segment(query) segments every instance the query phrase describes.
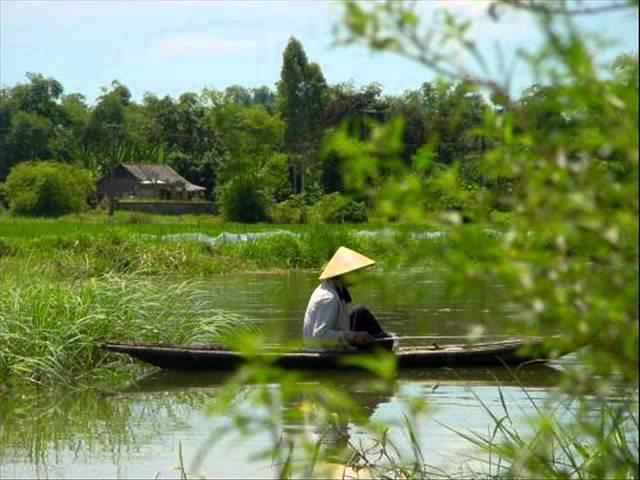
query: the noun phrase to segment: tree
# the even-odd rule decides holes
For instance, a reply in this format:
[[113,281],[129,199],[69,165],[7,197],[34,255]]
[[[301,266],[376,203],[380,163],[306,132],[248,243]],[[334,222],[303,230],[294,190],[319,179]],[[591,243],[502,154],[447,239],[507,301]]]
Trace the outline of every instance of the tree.
[[387,111],[389,107],[389,101],[382,97],[383,87],[378,83],[372,83],[358,89],[351,83],[342,83],[328,88],[327,101],[324,114],[325,127],[334,128],[347,121],[351,133],[363,139],[367,137],[365,124],[369,121],[384,122],[387,117]]
[[51,159],[52,153],[50,143],[66,125],[66,118],[60,102],[63,92],[63,86],[53,78],[46,78],[40,74],[32,73],[27,73],[28,83],[24,84],[18,84],[10,89],[3,89],[0,98],[0,180],[5,177],[13,165],[26,160],[43,159]]
[[20,110],[12,117],[10,130],[4,141],[5,148],[6,162],[2,171],[6,175],[11,166],[23,161],[37,159],[46,159],[50,158],[49,142],[53,138],[54,132],[54,128],[52,122],[45,117],[36,113]]
[[300,42],[292,37],[289,41],[283,55],[283,62],[280,81],[278,82],[279,110],[286,125],[285,129],[284,140],[285,151],[289,154],[290,164],[290,176],[293,192],[298,193],[304,191],[305,177],[309,168],[313,168],[319,147],[318,141],[322,133],[324,109],[326,102],[327,85],[320,68],[317,64],[309,63],[305,52]]
[[84,144],[93,152],[97,155],[104,157],[109,152],[113,150],[113,145],[127,143],[128,139],[128,131],[124,128],[125,120],[125,108],[129,105],[131,96],[130,92],[125,86],[114,80],[111,85],[110,91],[103,87],[103,94],[99,97],[95,106],[91,111],[84,137]]
[[[227,191],[247,191],[253,181],[254,190],[260,190],[259,197],[270,201],[283,195],[282,182],[271,175],[279,175],[282,161],[288,157],[279,155],[283,140],[285,125],[279,116],[270,114],[261,106],[245,107],[227,94],[213,90],[205,90],[203,97],[207,106],[207,115],[206,122],[209,127],[219,133],[220,152],[216,175],[216,195],[219,199]],[[242,178],[251,178],[251,181],[238,180]],[[233,187],[229,187],[231,182],[235,182]]]
[[[389,99],[382,96],[383,86],[375,82],[358,89],[351,83],[342,83],[337,85],[329,87],[324,115],[325,129],[330,133],[339,128],[344,129],[350,135],[361,140],[367,139],[371,132],[371,124],[386,122],[389,105]],[[344,158],[337,151],[330,149],[323,149],[321,157],[320,185],[325,193],[344,192],[345,188],[343,180],[344,170]]]
[[[442,258],[450,268],[449,291],[461,294],[479,281],[503,285],[510,305],[519,309],[512,328],[520,334],[547,335],[551,331],[563,332],[554,348],[579,350],[575,353],[584,368],[565,370],[564,394],[574,401],[579,414],[553,422],[543,416],[531,437],[514,438],[502,445],[490,440],[487,445],[508,464],[504,476],[525,478],[558,477],[623,478],[637,475],[638,451],[629,445],[627,432],[637,431],[638,345],[638,121],[637,60],[624,69],[630,75],[612,76],[610,68],[603,72],[596,63],[598,48],[575,22],[574,16],[628,7],[637,15],[637,2],[600,2],[597,8],[577,3],[503,0],[494,3],[489,12],[498,20],[500,9],[512,8],[532,17],[543,39],[540,49],[523,56],[544,85],[525,93],[520,102],[510,96],[509,79],[486,75],[486,59],[472,35],[469,21],[444,10],[424,26],[413,2],[346,2],[338,40],[347,44],[361,42],[375,50],[391,51],[412,59],[448,80],[459,80],[489,92],[502,108],[486,111],[476,130],[491,142],[477,162],[481,175],[491,179],[507,176],[513,180],[512,188],[466,190],[457,160],[445,170],[433,171],[433,153],[423,149],[409,168],[399,161],[402,132],[390,125],[377,130],[374,139],[366,144],[340,136],[341,150],[350,152],[355,167],[347,178],[360,188],[367,188],[366,178],[380,178],[382,184],[370,192],[382,216],[423,221],[451,231],[451,245]],[[440,185],[464,206],[461,212],[428,203],[429,185]],[[496,199],[508,207],[508,224],[497,221],[491,209]],[[562,431],[565,459],[553,447],[559,440]],[[490,239],[485,229],[504,230],[504,234]],[[391,174],[381,178],[379,170],[391,166]],[[463,216],[473,219],[470,226],[461,225]],[[611,405],[610,394],[625,400]]]
[[50,143],[51,156],[61,162],[88,167],[89,164],[87,152],[82,143],[84,132],[86,130],[89,118],[89,109],[85,101],[85,97],[80,94],[70,94],[62,97],[60,106],[64,122],[64,127],[55,129],[53,138]]
[[[83,143],[95,160],[96,168],[100,175],[112,177],[116,167],[131,157],[132,147],[128,131],[125,127],[125,108],[130,104],[131,94],[127,87],[115,80],[111,84],[111,90],[103,89],[103,93],[98,99],[96,106],[92,109],[84,136]],[[115,199],[112,194],[108,194],[108,212],[110,216],[115,212]]]
[[55,124],[61,124],[63,121],[63,115],[61,107],[58,101],[62,96],[63,92],[63,88],[59,81],[52,78],[46,78],[42,75],[37,73],[27,73],[29,84],[18,84],[12,90],[12,95],[18,100],[19,109],[39,115],[48,119]]
[[268,113],[272,115],[276,113],[276,94],[269,87],[265,86],[254,88],[252,90],[252,100],[254,106],[260,106],[265,109]]
[[227,97],[233,102],[243,107],[251,107],[253,103],[253,99],[252,92],[248,89],[239,85],[233,85],[225,88],[224,95]]
[[254,223],[267,220],[267,198],[256,174],[249,172],[234,177],[223,185],[219,187],[218,195],[220,207],[223,214],[226,220],[250,223]]

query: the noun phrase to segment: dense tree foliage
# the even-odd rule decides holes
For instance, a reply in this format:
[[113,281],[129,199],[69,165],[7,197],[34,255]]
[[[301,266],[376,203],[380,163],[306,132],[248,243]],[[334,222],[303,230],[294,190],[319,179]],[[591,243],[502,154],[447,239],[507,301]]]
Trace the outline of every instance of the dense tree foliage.
[[327,86],[319,65],[313,63],[309,63],[305,52],[300,42],[296,38],[291,38],[284,52],[281,79],[278,85],[278,104],[280,113],[286,123],[284,141],[285,150],[289,156],[290,162],[290,176],[294,193],[301,193],[305,188],[305,182],[308,172],[315,170],[316,157],[322,138],[323,123],[322,118],[325,106]]
[[[221,91],[205,88],[200,93],[186,92],[176,98],[146,93],[141,102],[135,102],[126,86],[114,80],[91,105],[81,94],[67,94],[57,80],[28,72],[26,83],[0,90],[0,181],[5,179],[14,165],[31,160],[51,160],[91,170],[96,178],[109,174],[118,163],[168,163],[191,182],[206,187],[207,197],[218,201],[228,183],[243,176],[243,188],[253,184],[256,196],[265,199],[267,208],[298,194],[305,206],[316,202],[323,194],[340,193],[372,206],[371,190],[366,192],[345,181],[356,162],[339,149],[325,147],[327,138],[337,133],[366,143],[381,124],[399,131],[399,162],[406,167],[428,164],[426,190],[430,192],[430,205],[463,209],[465,201],[434,173],[441,171],[456,172],[470,191],[481,189],[504,192],[513,187],[515,179],[509,172],[499,176],[483,174],[477,159],[502,141],[491,134],[480,134],[486,115],[508,116],[516,112],[527,123],[515,123],[514,130],[532,129],[550,138],[579,127],[587,112],[569,116],[566,104],[558,102],[558,87],[550,84],[532,84],[519,98],[506,100],[496,91],[486,98],[469,79],[427,82],[400,95],[384,95],[382,85],[375,83],[356,88],[352,83],[328,85],[318,64],[309,61],[301,43],[292,37],[283,53],[281,77],[275,90],[266,86],[249,88],[234,84]],[[620,82],[633,82],[636,57],[628,54],[617,59],[612,70]],[[394,169],[383,166],[376,175],[369,175],[366,181],[370,187],[381,186]],[[496,195],[491,207],[506,211],[514,207],[504,197]]]
[[[240,176],[253,178],[269,205],[286,200],[293,194],[303,194],[306,203],[315,201],[324,193],[347,193],[360,202],[364,197],[345,190],[343,179],[343,157],[322,147],[328,134],[341,127],[362,140],[369,138],[373,125],[401,116],[406,119],[403,159],[409,165],[422,145],[430,143],[438,150],[438,161],[448,163],[477,151],[482,144],[472,133],[488,105],[480,95],[469,92],[464,84],[425,84],[400,96],[383,96],[383,86],[375,83],[359,88],[349,83],[328,86],[319,65],[309,61],[301,43],[292,37],[283,54],[281,78],[275,91],[266,86],[251,88],[233,84],[222,91],[206,89],[199,93],[185,92],[177,98],[146,93],[140,103],[133,101],[129,88],[114,80],[91,105],[79,94],[66,94],[59,81],[37,74],[27,73],[27,82],[0,90],[0,182],[15,164],[32,160],[51,160],[90,169],[96,177],[108,175],[118,163],[167,163],[192,182],[206,187],[208,198],[216,199],[228,183]],[[534,101],[531,108],[540,109]]]

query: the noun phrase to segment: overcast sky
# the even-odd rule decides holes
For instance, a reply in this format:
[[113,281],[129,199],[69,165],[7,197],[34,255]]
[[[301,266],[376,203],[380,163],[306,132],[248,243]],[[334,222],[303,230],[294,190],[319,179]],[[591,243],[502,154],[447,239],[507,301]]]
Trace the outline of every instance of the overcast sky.
[[[82,92],[90,103],[100,94],[100,87],[108,86],[115,78],[128,87],[137,101],[146,92],[176,96],[187,91],[199,92],[205,87],[222,89],[234,83],[249,87],[263,85],[274,86],[279,77],[283,50],[290,35],[301,40],[310,60],[319,63],[328,82],[332,84],[352,80],[357,86],[379,81],[388,93],[400,93],[434,77],[430,72],[410,61],[387,54],[372,54],[362,47],[334,47],[331,29],[338,19],[340,10],[336,4],[323,1],[96,1],[48,1],[0,0],[0,84],[5,87],[26,81],[25,72],[36,72],[60,80],[67,93]],[[486,0],[433,0],[420,3],[420,7],[427,18],[438,8],[450,8],[456,15],[472,17],[476,22],[475,33],[492,60],[496,61],[493,46],[495,41],[501,42],[508,57],[519,47],[530,47],[536,43],[533,26],[524,16],[513,14],[496,23],[486,15]],[[627,11],[582,20],[583,28],[609,36],[616,44],[603,60],[620,51],[638,51],[638,19],[636,13]],[[532,82],[525,68],[516,71],[516,90]]]

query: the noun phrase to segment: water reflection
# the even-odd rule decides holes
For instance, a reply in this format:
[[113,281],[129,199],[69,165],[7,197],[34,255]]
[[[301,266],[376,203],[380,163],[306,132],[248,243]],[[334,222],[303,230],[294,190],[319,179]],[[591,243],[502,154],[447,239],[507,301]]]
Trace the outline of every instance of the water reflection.
[[[416,383],[435,389],[439,386],[468,386],[491,385],[535,387],[552,387],[560,380],[561,372],[555,367],[543,363],[519,368],[485,367],[402,369],[397,372],[397,383]],[[129,393],[172,392],[187,392],[193,389],[197,391],[205,387],[219,387],[232,377],[232,373],[220,371],[181,371],[159,370],[142,378],[122,389],[120,395]],[[333,370],[308,370],[303,372],[306,382],[320,382],[331,383],[355,396],[371,394],[367,386],[375,378],[366,372],[345,370],[337,372]]]
[[[229,375],[215,372],[199,372],[195,373],[158,371],[114,393],[104,394],[89,391],[84,393],[14,396],[6,395],[0,399],[2,413],[0,461],[1,478],[62,476],[109,477],[152,476],[175,461],[178,441],[182,444],[186,459],[191,459],[213,431],[229,420],[206,414],[207,406],[215,401]],[[303,430],[323,438],[324,445],[335,451],[343,450],[348,440],[358,436],[358,422],[343,416],[337,419],[339,429],[327,435],[325,431],[314,431],[315,425],[309,416],[289,415],[287,410],[298,408],[302,400],[313,403],[314,385],[331,383],[354,398],[369,418],[388,420],[400,416],[402,397],[424,397],[444,419],[454,426],[485,425],[469,388],[479,391],[489,403],[496,398],[496,383],[502,385],[507,393],[522,399],[521,385],[542,395],[559,380],[559,372],[552,367],[534,366],[520,370],[517,381],[512,373],[503,368],[431,369],[401,371],[391,391],[381,392],[372,387],[374,379],[359,372],[311,372],[298,386],[300,398],[284,406],[282,414],[282,433],[294,435]],[[259,476],[269,474],[269,465],[250,463],[251,452],[268,445],[268,439],[255,438],[237,452],[216,446],[209,453],[200,468],[201,473],[217,472],[219,476],[242,477],[251,472]],[[237,402],[243,402],[251,386],[238,393]],[[435,434],[432,428],[421,433],[432,442]]]

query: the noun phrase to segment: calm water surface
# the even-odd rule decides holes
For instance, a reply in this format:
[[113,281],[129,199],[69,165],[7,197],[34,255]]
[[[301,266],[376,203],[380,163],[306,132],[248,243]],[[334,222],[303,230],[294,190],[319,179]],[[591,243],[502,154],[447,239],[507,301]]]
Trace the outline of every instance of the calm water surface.
[[[210,406],[218,397],[225,377],[212,371],[195,374],[151,371],[149,375],[110,394],[90,392],[67,394],[43,394],[36,398],[7,395],[0,397],[1,422],[0,477],[5,478],[148,478],[158,475],[162,478],[180,478],[176,469],[180,444],[187,471],[199,449],[217,427],[231,428],[229,419],[212,412]],[[352,395],[365,409],[372,421],[401,422],[407,397],[427,399],[430,415],[418,424],[417,431],[428,463],[452,470],[475,453],[473,448],[458,435],[445,427],[486,434],[493,424],[477,398],[497,412],[502,412],[499,385],[513,416],[525,425],[527,416],[535,410],[531,400],[542,403],[558,380],[558,371],[551,367],[530,367],[519,372],[522,388],[506,370],[484,368],[462,369],[428,369],[401,372],[392,392],[377,394],[370,388],[371,379],[353,372],[311,375],[305,385],[331,382]],[[351,291],[356,303],[367,304],[377,315],[385,327],[401,336],[464,335],[472,325],[481,325],[489,336],[505,334],[505,319],[509,314],[500,299],[501,287],[496,285],[468,292],[457,300],[448,299],[442,273],[435,271],[387,276],[369,275]],[[275,342],[300,338],[302,318],[308,297],[316,284],[316,274],[297,274],[223,276],[207,281],[205,285],[219,308],[241,314],[258,325]],[[246,438],[232,435],[208,450],[196,473],[213,478],[269,477],[275,473],[269,461],[252,459],[256,452],[269,446],[271,441],[266,434],[256,434]],[[345,419],[344,432],[353,442],[363,435],[360,427]],[[280,425],[284,434],[314,427],[301,422]],[[248,395],[253,387],[249,387],[235,399],[242,409]],[[391,429],[399,444],[403,443],[402,432]]]

